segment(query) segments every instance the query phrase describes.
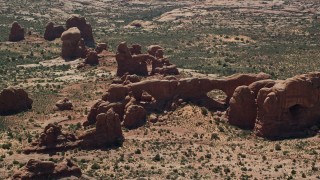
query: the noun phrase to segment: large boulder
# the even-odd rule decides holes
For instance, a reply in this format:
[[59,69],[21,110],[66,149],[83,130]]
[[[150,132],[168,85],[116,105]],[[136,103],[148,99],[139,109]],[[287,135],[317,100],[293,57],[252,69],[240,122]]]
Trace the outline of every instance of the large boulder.
[[69,29],[75,27],[79,29],[81,34],[81,36],[84,40],[84,41],[87,46],[93,46],[95,42],[94,41],[92,30],[92,29],[91,25],[87,23],[85,18],[83,17],[73,16],[67,20],[66,23],[66,28]]
[[62,33],[61,37],[62,43],[62,49],[61,56],[65,59],[73,59],[81,57],[85,57],[87,53],[87,51],[83,42],[81,39],[81,34],[79,29],[75,27],[73,28],[71,28],[66,31]]
[[13,42],[17,42],[25,39],[24,36],[25,32],[24,28],[21,27],[17,22],[13,22],[12,25],[9,36],[9,41]]
[[64,27],[60,25],[61,26],[55,26],[53,22],[49,22],[46,26],[45,28],[44,39],[49,40],[47,41],[52,41],[56,39],[56,38],[60,38],[62,34],[65,30],[65,28]]
[[125,127],[129,129],[136,128],[142,125],[146,122],[146,111],[142,106],[136,105],[130,105],[127,109],[125,113],[123,124],[124,126]]
[[58,164],[53,163],[55,162],[49,161],[43,161],[32,159],[30,159],[27,163],[25,167],[14,174],[13,177],[14,180],[23,179],[23,180],[36,179],[53,179],[68,178],[72,177],[75,178],[80,178],[82,175],[81,169],[70,160],[68,159],[65,161]]
[[18,88],[5,88],[0,94],[0,115],[5,115],[19,112],[28,110],[32,108],[32,103],[33,103],[32,99],[30,99],[27,93],[27,92],[22,89]]
[[98,55],[96,51],[89,51],[87,55],[85,60],[85,64],[94,65],[98,65],[99,63],[99,59]]

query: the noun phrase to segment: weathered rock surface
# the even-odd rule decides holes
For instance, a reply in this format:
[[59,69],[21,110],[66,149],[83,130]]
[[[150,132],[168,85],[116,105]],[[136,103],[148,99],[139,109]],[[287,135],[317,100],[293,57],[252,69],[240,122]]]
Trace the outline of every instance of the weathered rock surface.
[[167,59],[163,57],[163,49],[159,46],[154,45],[149,47],[148,54],[143,54],[141,51],[141,46],[136,44],[132,45],[132,47],[128,48],[127,44],[124,42],[118,46],[118,50],[116,58],[118,64],[117,75],[122,76],[126,74],[135,74],[143,76],[149,75],[147,64],[148,62],[152,62],[152,70],[150,73],[151,75],[155,74],[174,75],[179,74],[178,70],[175,65],[171,64]]
[[79,148],[88,149],[109,147],[107,146],[121,145],[124,138],[122,133],[121,124],[119,117],[119,115],[114,112],[112,108],[105,113],[101,113],[96,116],[96,123],[95,127],[87,130],[78,137],[73,134],[62,132],[61,126],[53,124],[49,124],[47,125],[37,141],[33,142],[31,147],[24,148],[24,153],[44,153],[60,151],[65,151],[70,149]]
[[76,177],[80,178],[82,175],[81,169],[70,160],[68,159],[65,161],[58,164],[53,163],[55,162],[47,161],[42,161],[31,159],[30,159],[24,168],[13,175],[13,179],[20,179],[27,180],[32,179],[36,180],[47,179],[55,179],[72,177]]
[[78,28],[74,27],[75,28],[71,28],[66,31],[62,33],[61,37],[62,43],[62,49],[61,56],[65,59],[73,59],[81,57],[83,58],[86,57],[87,53],[87,50],[84,44],[83,40],[81,40],[81,36],[80,32]]
[[275,139],[291,137],[295,137],[309,135],[317,132],[312,132],[309,130],[320,124],[320,100],[319,96],[320,80],[320,73],[310,73],[293,77],[286,80],[281,80],[277,81],[269,80],[258,81],[253,83],[248,86],[242,86],[237,88],[230,101],[230,106],[228,110],[228,122],[241,128],[254,129],[255,134],[259,136],[271,139]]
[[146,122],[146,114],[147,114],[145,109],[141,106],[137,105],[130,105],[127,109],[125,113],[123,124],[123,126],[129,129],[136,128],[142,125]]
[[60,110],[62,111],[67,110],[72,110],[73,106],[72,102],[67,98],[63,98],[65,99],[60,100],[56,103],[56,107]]
[[161,49],[163,49],[161,46],[157,45],[151,45],[147,48],[149,49],[147,50],[150,55],[155,56],[156,56],[156,52]]
[[13,88],[5,88],[0,94],[0,115],[5,115],[9,114],[16,113],[28,110],[32,108],[33,101],[29,97],[27,93],[27,92],[22,89],[18,88],[19,89]]
[[140,82],[140,80],[138,76],[134,74],[135,75],[125,75],[121,77],[122,83],[124,84],[128,84],[133,83]]
[[178,75],[179,73],[178,69],[177,69],[176,65],[170,63],[168,59],[166,58],[164,58],[164,50],[159,46],[151,46],[148,51],[150,55],[154,55],[156,60],[152,61],[152,68],[151,75],[157,74],[172,75]]
[[124,75],[120,78],[117,78],[113,79],[112,85],[113,84],[121,84],[126,85],[132,83],[140,82],[140,80],[139,76],[135,75],[136,74],[130,75],[128,73]]
[[130,49],[131,54],[134,55],[142,54],[142,49],[141,45],[137,44],[133,44]]
[[13,22],[10,32],[9,37],[9,41],[13,42],[17,42],[25,39],[24,36],[25,32],[24,28],[21,27],[17,22]]
[[66,148],[69,146],[74,145],[74,142],[78,139],[75,135],[67,133],[63,133],[61,129],[61,126],[49,123],[46,127],[45,127],[43,132],[40,135],[39,139],[32,143],[32,147],[29,147],[24,150],[25,153],[40,152],[52,151],[61,150]]
[[89,51],[85,59],[85,64],[94,65],[98,65],[99,63],[99,59],[98,55],[96,51]]
[[108,50],[108,45],[105,43],[101,43],[97,44],[97,45],[95,49],[95,51],[99,54],[103,52],[103,50]]
[[254,93],[250,90],[248,86],[239,86],[235,91],[232,98],[231,98],[229,103],[230,105],[227,112],[228,116],[228,122],[233,125],[237,126],[244,129],[253,129],[255,122],[257,114],[257,108]]
[[232,125],[234,125],[244,129],[252,129],[254,128],[257,115],[257,105],[256,100],[258,93],[260,89],[275,86],[273,85],[277,82],[276,81],[268,79],[266,80],[257,81],[247,86],[239,86],[235,91],[232,97],[229,102],[230,105],[227,112],[228,120],[228,122]]
[[272,87],[260,89],[257,99],[258,113],[254,130],[257,135],[273,139],[280,138],[294,137],[307,135],[309,134],[308,130],[314,126],[319,126],[320,124],[320,84],[320,73],[310,73],[296,76],[283,81],[279,81]]
[[[111,85],[106,94],[103,95],[102,100],[99,101],[92,107],[88,116],[88,121],[84,124],[94,124],[96,121],[96,117],[98,114],[107,112],[112,107],[122,120],[126,119],[127,115],[130,117],[128,109],[131,105],[137,105],[142,107],[149,112],[152,111],[163,111],[166,107],[170,107],[173,102],[180,100],[197,104],[202,106],[206,106],[209,110],[225,109],[229,100],[232,96],[234,91],[238,86],[245,85],[249,85],[253,82],[269,78],[271,76],[261,73],[259,74],[244,74],[236,75],[223,79],[193,78],[176,80],[178,79],[168,80],[150,80],[134,83],[130,83],[126,85],[120,84],[115,84]],[[207,96],[208,92],[216,89],[224,91],[227,96],[226,102],[218,102]],[[140,123],[136,123],[135,127],[138,127]],[[136,122],[141,122],[140,120]]]
[[116,60],[118,65],[117,70],[117,76],[122,76],[126,74],[127,73],[131,74],[135,74],[139,75],[146,76],[148,75],[147,62],[149,59],[153,58],[153,57],[146,55],[140,55],[142,54],[136,55],[131,55],[131,54],[130,50],[125,42],[122,42],[118,47],[118,51],[116,55]]
[[49,22],[46,26],[44,35],[44,39],[49,40],[47,41],[52,41],[56,39],[56,38],[60,38],[62,34],[65,30],[65,28],[64,27],[60,25],[61,26],[55,26],[53,22]]
[[85,132],[86,133],[78,138],[82,140],[78,143],[83,147],[100,147],[114,145],[122,142],[124,138],[122,132],[120,120],[118,114],[116,114],[112,108],[105,113],[101,113],[96,116],[96,124],[95,129],[91,129]]
[[74,16],[70,18],[66,21],[66,28],[69,29],[75,27],[79,29],[81,34],[81,38],[83,38],[85,43],[85,45],[89,46],[93,46],[95,43],[93,36],[92,29],[91,25],[87,23],[85,18],[83,17]]

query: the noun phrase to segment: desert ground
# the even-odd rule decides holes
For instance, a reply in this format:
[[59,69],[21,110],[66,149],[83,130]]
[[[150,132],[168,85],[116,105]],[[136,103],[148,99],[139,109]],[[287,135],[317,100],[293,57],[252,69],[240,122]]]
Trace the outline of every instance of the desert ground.
[[[122,128],[124,139],[122,146],[91,149],[76,148],[48,153],[24,153],[24,149],[37,140],[45,127],[50,123],[61,125],[63,131],[78,135],[87,129],[83,125],[91,108],[102,96],[116,78],[117,63],[115,59],[118,44],[125,41],[129,44],[140,44],[145,52],[147,46],[156,44],[164,48],[166,57],[178,67],[180,74],[175,78],[223,78],[238,73],[267,73],[275,80],[286,79],[296,75],[319,71],[320,49],[320,3],[316,0],[175,0],[171,1],[155,0],[133,0],[121,1],[99,0],[73,0],[67,1],[27,0],[0,0],[0,90],[9,87],[23,88],[33,100],[32,109],[14,114],[0,116],[0,179],[11,179],[16,172],[23,168],[30,159],[59,162],[70,159],[82,170],[82,176],[78,179],[320,179],[320,133],[302,138],[289,138],[278,140],[271,140],[256,136],[253,131],[240,129],[227,123],[226,110],[212,111],[192,103],[184,103],[173,111],[166,111],[159,113],[157,123],[148,120],[155,113],[148,113],[146,124],[134,129]],[[77,68],[84,58],[66,61],[60,56],[62,43],[59,37],[52,42],[43,39],[46,24],[51,21],[58,25],[65,25],[66,20],[73,15],[83,16],[92,27],[95,43],[108,43],[108,50],[99,54],[99,65]],[[12,21],[16,21],[26,29],[25,40],[17,42],[8,41]],[[56,102],[66,97],[70,98],[74,106],[72,110],[60,111],[55,107]],[[216,100],[222,101],[226,95],[221,91],[213,91],[211,96]],[[162,75],[139,77],[140,81],[166,78]]]

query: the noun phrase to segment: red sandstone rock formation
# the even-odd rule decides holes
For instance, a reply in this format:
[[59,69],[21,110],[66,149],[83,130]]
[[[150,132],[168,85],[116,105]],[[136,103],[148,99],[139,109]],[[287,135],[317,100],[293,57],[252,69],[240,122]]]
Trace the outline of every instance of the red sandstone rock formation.
[[147,114],[145,109],[141,106],[137,105],[130,105],[126,110],[123,123],[123,126],[129,129],[136,128],[144,124],[146,120],[146,114]]
[[13,179],[16,180],[21,179],[25,180],[34,179],[56,179],[74,177],[80,178],[82,175],[81,169],[76,165],[68,159],[64,162],[57,164],[51,161],[42,161],[31,159],[22,170],[20,170],[13,175]]
[[70,142],[74,142],[78,139],[73,134],[65,133],[63,133],[60,126],[52,124],[48,124],[45,128],[43,132],[41,134],[38,140],[32,143],[32,146],[33,144],[34,148],[27,149],[26,152],[38,151],[45,150],[64,148],[67,143]]
[[89,51],[87,55],[85,60],[85,64],[94,65],[98,65],[99,63],[99,58],[96,51]]
[[149,47],[148,54],[142,54],[141,50],[141,46],[136,44],[129,48],[127,46],[125,41],[118,46],[118,52],[116,58],[118,64],[117,75],[122,76],[127,73],[131,74],[135,74],[145,76],[149,74],[147,67],[147,62],[152,62],[152,70],[150,73],[151,75],[156,74],[171,75],[175,75],[179,74],[178,70],[175,65],[171,64],[167,59],[163,57],[164,52],[160,46],[154,45]]
[[131,54],[134,55],[142,54],[142,47],[141,46],[137,44],[133,44],[130,49]]
[[320,77],[320,73],[311,73],[293,77],[286,80],[278,81],[267,80],[255,82],[248,86],[244,86],[238,87],[230,101],[230,106],[228,112],[228,121],[232,124],[241,127],[241,128],[254,129],[255,134],[262,137],[273,139],[302,136],[317,132],[311,132],[310,129],[317,129],[312,127],[320,124],[320,101],[319,97]]
[[72,110],[73,106],[72,102],[67,98],[63,98],[65,99],[60,100],[56,103],[56,107],[60,110],[62,111],[67,110]]
[[29,98],[28,95],[23,89],[7,88],[8,89],[4,89],[0,94],[0,113],[1,115],[5,115],[13,113],[17,113],[19,112],[28,110],[32,108],[32,103],[33,103],[32,99]]
[[177,69],[176,65],[170,63],[168,59],[166,58],[164,58],[164,51],[162,47],[157,45],[153,45],[148,47],[148,53],[156,58],[154,59],[156,60],[152,61],[152,68],[151,75],[157,74],[172,75],[178,75],[179,73],[178,69]]
[[24,32],[25,34],[24,28],[21,27],[17,22],[13,22],[10,32],[9,37],[9,41],[13,42],[17,42],[23,40],[24,40]]
[[229,103],[230,105],[227,112],[228,120],[228,122],[232,125],[234,125],[244,129],[252,129],[254,128],[257,115],[257,105],[256,100],[259,90],[265,87],[272,87],[276,82],[273,80],[263,80],[252,83],[248,86],[239,86],[235,91]]
[[85,132],[84,135],[80,136],[79,139],[81,139],[79,145],[83,147],[100,147],[117,144],[122,142],[124,138],[122,133],[120,121],[118,114],[117,115],[111,107],[110,109],[108,109],[106,113],[101,113],[96,116],[96,125],[94,129],[90,129]]
[[[177,79],[169,80],[151,80],[127,84],[128,85],[115,84],[111,85],[106,94],[104,94],[101,100],[92,107],[88,116],[88,121],[84,124],[94,124],[96,121],[96,116],[100,113],[104,113],[113,108],[117,114],[119,114],[120,120],[125,119],[128,113],[127,108],[131,105],[138,105],[149,111],[162,111],[174,102],[180,99],[187,102],[189,101],[202,106],[206,106],[209,110],[225,109],[230,98],[237,87],[243,85],[249,85],[254,82],[257,81],[270,78],[270,76],[266,74],[261,73],[257,75],[251,74],[234,75],[224,79],[217,79],[195,78],[176,80]],[[227,99],[225,103],[216,101],[208,97],[208,92],[216,89],[224,91],[227,95]],[[135,127],[139,126],[138,122]]]
[[65,59],[72,59],[82,57],[82,58],[86,57],[87,53],[87,50],[85,46],[83,40],[82,42],[80,32],[78,28],[71,28],[66,31],[62,33],[61,37],[62,43],[62,49],[61,56]]
[[237,126],[244,129],[253,129],[255,122],[257,114],[257,108],[254,93],[250,90],[248,86],[239,86],[235,91],[232,98],[231,98],[229,103],[230,105],[227,112],[228,116],[228,122],[233,125]]
[[84,40],[85,44],[88,46],[93,46],[95,42],[94,41],[92,30],[92,29],[91,25],[87,23],[85,18],[84,17],[80,17],[74,16],[70,18],[66,21],[66,28],[69,29],[73,27],[77,27],[80,31],[81,32],[81,36]]
[[66,29],[62,26],[54,26],[54,23],[53,22],[49,22],[46,26],[45,32],[44,35],[44,39],[49,40],[47,41],[52,41],[56,39],[56,38],[60,38],[62,34],[65,30]]
[[161,46],[157,45],[152,45],[148,47],[148,53],[151,55],[156,57],[156,52],[161,49],[163,49]]
[[178,75],[179,73],[178,69],[177,69],[176,65],[170,63],[167,59],[163,57],[164,54],[163,49],[158,49],[155,54],[156,59],[153,61],[152,62],[152,68],[151,75],[157,74],[174,75]]
[[120,145],[124,138],[122,132],[120,119],[118,114],[114,112],[113,108],[109,108],[105,113],[100,113],[95,117],[96,121],[96,125],[92,128],[87,130],[78,137],[73,134],[67,133],[62,132],[61,126],[50,124],[47,125],[44,130],[41,134],[38,140],[32,143],[32,147],[25,148],[23,153],[35,153],[33,152],[43,153],[59,151],[77,148],[78,147],[86,149],[97,148],[101,148],[109,146]]
[[125,42],[122,42],[118,47],[118,51],[116,55],[116,60],[118,65],[117,70],[117,76],[122,76],[127,73],[131,74],[135,74],[145,76],[148,76],[147,61],[154,57],[151,56],[139,54],[140,55],[131,55],[130,51]]
[[320,92],[319,90],[320,84],[320,73],[311,73],[309,74],[299,75],[283,81],[279,81],[272,87],[260,89],[257,99],[258,113],[254,130],[257,135],[273,139],[299,136],[304,135],[308,135],[308,129],[320,124],[320,100],[319,96]]

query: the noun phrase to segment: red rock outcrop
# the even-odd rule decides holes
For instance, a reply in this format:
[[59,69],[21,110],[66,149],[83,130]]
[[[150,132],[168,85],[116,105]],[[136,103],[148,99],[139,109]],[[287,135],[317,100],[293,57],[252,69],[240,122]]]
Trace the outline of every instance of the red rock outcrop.
[[118,64],[117,75],[122,76],[126,74],[126,73],[131,74],[135,74],[145,76],[149,75],[147,64],[148,62],[152,62],[152,71],[149,73],[152,75],[156,74],[171,75],[175,75],[179,74],[177,67],[169,62],[168,59],[164,58],[163,55],[164,54],[163,50],[160,46],[154,45],[149,47],[148,54],[143,54],[141,51],[141,46],[136,44],[129,48],[125,42],[123,42],[118,46],[118,50],[116,58]]
[[85,64],[94,65],[98,65],[99,63],[99,59],[98,55],[96,51],[89,51],[85,59]]
[[47,41],[52,41],[56,39],[56,38],[60,38],[62,34],[65,30],[65,28],[64,27],[60,25],[61,26],[54,26],[54,23],[53,22],[49,22],[46,26],[45,28],[44,39],[49,40]]
[[17,42],[25,39],[24,36],[25,32],[24,28],[21,27],[17,22],[13,22],[10,32],[9,37],[9,41],[13,42]]
[[105,43],[101,43],[97,44],[97,45],[95,49],[95,51],[99,54],[103,52],[103,50],[108,50],[108,45]]
[[153,61],[152,62],[152,68],[151,75],[157,74],[174,75],[178,75],[179,73],[178,69],[177,69],[176,65],[170,63],[167,59],[163,57],[164,54],[163,49],[158,49],[155,54],[156,59]]
[[49,161],[42,161],[31,159],[30,159],[26,165],[22,170],[20,170],[13,175],[13,179],[16,180],[20,179],[24,180],[35,179],[56,179],[73,177],[80,178],[82,175],[81,169],[70,160],[68,159],[65,161],[58,164],[53,163],[55,162]]
[[276,81],[270,80],[259,81],[246,86],[238,87],[230,101],[230,106],[228,110],[228,121],[232,124],[244,128],[253,129],[256,135],[270,139],[276,139],[309,135],[317,132],[312,132],[315,126],[320,125],[320,100],[319,96],[320,92],[320,73],[308,73],[310,74],[299,75],[289,79]]
[[62,132],[61,126],[53,124],[48,124],[40,135],[39,139],[32,143],[32,146],[24,149],[24,153],[28,154],[36,152],[41,153],[53,152],[72,149],[77,148],[89,149],[96,148],[101,148],[109,146],[120,145],[124,138],[122,132],[120,119],[118,114],[114,112],[113,108],[109,108],[105,113],[100,113],[95,117],[96,121],[96,125],[90,129],[87,130],[78,137],[73,134]]
[[237,126],[244,129],[252,129],[254,128],[257,115],[257,105],[256,100],[259,90],[265,87],[272,87],[276,82],[273,80],[262,80],[253,83],[248,86],[241,86],[237,87],[232,97],[229,102],[230,105],[227,112],[228,120],[228,122],[232,125]]
[[257,108],[254,93],[250,90],[248,86],[239,86],[235,91],[232,98],[231,98],[229,103],[230,105],[227,112],[228,116],[228,122],[233,125],[237,126],[244,129],[253,129],[254,127],[255,122],[257,114]]
[[78,139],[75,135],[67,133],[63,133],[61,129],[61,126],[53,124],[48,124],[44,129],[44,130],[40,135],[39,139],[36,141],[32,143],[32,147],[24,149],[26,153],[35,152],[42,152],[46,151],[63,149],[69,145],[68,143],[72,144],[74,142]]
[[73,106],[72,102],[67,98],[63,98],[65,99],[60,100],[57,102],[56,103],[56,107],[60,110],[62,111],[67,110],[72,110]]
[[142,49],[141,45],[137,44],[133,44],[130,49],[131,54],[134,55],[142,54]]
[[123,75],[125,76],[121,77],[122,82],[124,85],[132,83],[140,82],[140,80],[138,76],[136,75]]
[[135,55],[131,55],[131,54],[130,50],[125,42],[122,42],[118,47],[117,49],[118,51],[116,55],[116,60],[118,65],[117,70],[117,76],[122,76],[127,73],[131,74],[135,74],[145,76],[148,76],[147,61],[154,57],[147,55],[143,54]]
[[310,74],[299,75],[283,81],[279,81],[272,87],[260,89],[257,99],[258,113],[254,130],[256,135],[273,139],[308,135],[309,129],[320,124],[320,84],[320,73],[308,73]]
[[130,105],[126,110],[123,123],[123,126],[129,129],[136,128],[142,125],[146,122],[146,117],[147,113],[145,109],[141,106],[137,105]]
[[132,83],[140,82],[140,78],[136,75],[134,74],[132,75],[127,74],[123,75],[121,78],[117,78],[113,79],[112,85],[113,84],[121,84],[126,85]]
[[82,39],[81,40],[81,35],[79,29],[74,27],[75,28],[71,28],[66,31],[62,33],[61,37],[62,43],[62,49],[61,56],[65,59],[73,59],[78,58],[80,57],[85,58],[87,54],[87,50]]
[[[191,102],[202,106],[206,106],[209,110],[225,109],[234,91],[238,86],[245,85],[249,85],[254,82],[257,81],[270,78],[270,76],[266,74],[261,73],[259,74],[244,74],[236,75],[223,79],[193,78],[177,80],[178,79],[168,80],[150,80],[127,84],[128,85],[115,84],[111,85],[106,94],[103,95],[102,100],[100,100],[92,107],[88,116],[88,121],[84,124],[94,124],[96,121],[96,116],[101,113],[104,113],[111,108],[115,109],[115,111],[119,116],[121,120],[125,119],[127,116],[131,118],[131,112],[127,109],[132,105],[137,105],[142,107],[149,112],[150,111],[162,111],[174,102],[180,99],[187,102]],[[216,89],[224,91],[227,96],[226,102],[218,102],[207,96],[208,92]],[[138,127],[140,123],[138,123],[132,126]],[[139,116],[134,115],[140,119],[144,119]],[[140,122],[143,120],[139,120],[136,122]],[[143,112],[138,114],[144,114]]]
[[75,27],[79,29],[81,34],[81,37],[84,39],[85,45],[89,46],[93,46],[95,43],[93,36],[92,28],[90,24],[87,23],[85,18],[83,17],[74,16],[70,18],[66,21],[66,28],[69,29]]
[[158,45],[152,45],[148,47],[148,50],[147,50],[150,55],[155,56],[156,56],[156,52],[161,49],[164,49],[160,46]]
[[5,115],[19,112],[28,110],[32,108],[32,103],[33,103],[32,99],[30,99],[27,93],[27,92],[22,89],[18,88],[5,88],[0,94],[0,113],[1,115]]
[[106,113],[101,113],[96,116],[96,123],[95,128],[87,130],[83,135],[79,137],[80,140],[79,145],[83,147],[100,147],[117,144],[122,142],[124,138],[122,132],[119,116],[120,115],[116,114],[112,108],[109,108]]

